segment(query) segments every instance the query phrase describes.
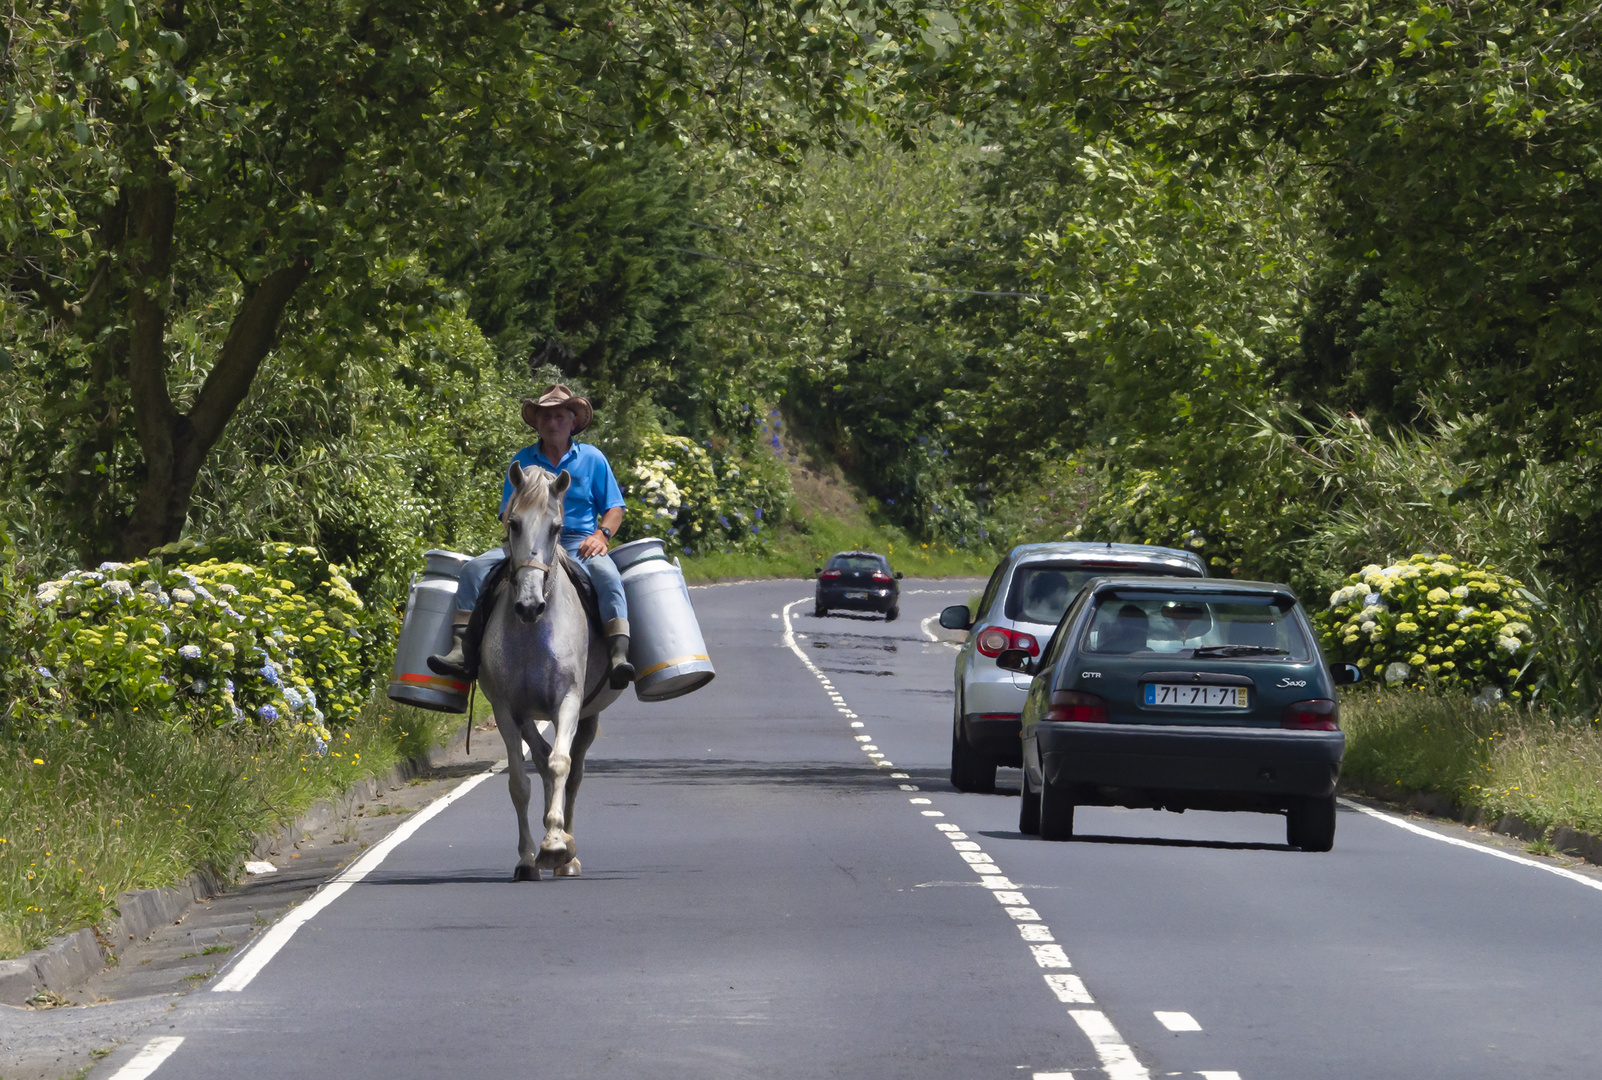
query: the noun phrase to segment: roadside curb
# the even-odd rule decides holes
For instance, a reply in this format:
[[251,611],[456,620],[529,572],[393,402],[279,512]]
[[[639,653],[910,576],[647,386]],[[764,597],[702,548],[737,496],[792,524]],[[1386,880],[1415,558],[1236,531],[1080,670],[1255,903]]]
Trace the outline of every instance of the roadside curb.
[[[0,1005],[22,1006],[41,992],[59,994],[81,985],[116,962],[118,950],[128,942],[147,939],[157,928],[179,921],[194,904],[222,894],[233,883],[200,870],[175,886],[137,890],[120,894],[112,908],[117,914],[103,922],[55,938],[47,946],[11,960],[0,960]],[[404,782],[453,758],[466,740],[465,726],[446,743],[425,755],[404,760],[383,774],[356,783],[338,797],[322,800],[273,832],[258,834],[252,847],[252,858],[261,859],[294,845],[295,838],[328,825],[389,786]]]
[[1442,818],[1527,842],[1545,840],[1557,853],[1584,860],[1591,864],[1602,865],[1602,836],[1565,826],[1546,829],[1511,813],[1494,818],[1482,807],[1458,804],[1437,792],[1417,791],[1400,792],[1376,783],[1353,782],[1343,778],[1340,787],[1345,792],[1375,799],[1391,805],[1433,817]]

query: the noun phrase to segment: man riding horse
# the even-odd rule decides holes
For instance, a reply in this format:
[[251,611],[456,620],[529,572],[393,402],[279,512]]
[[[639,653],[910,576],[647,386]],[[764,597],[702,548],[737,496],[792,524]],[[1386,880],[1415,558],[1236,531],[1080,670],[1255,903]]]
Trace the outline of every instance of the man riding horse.
[[[593,405],[562,384],[551,385],[539,398],[522,401],[522,417],[539,435],[539,441],[518,451],[511,461],[526,470],[536,466],[555,476],[565,471],[571,479],[563,498],[564,519],[559,544],[584,567],[595,590],[609,661],[608,686],[621,691],[634,679],[634,670],[628,659],[630,629],[625,595],[619,571],[608,554],[609,542],[623,520],[624,500],[609,463],[600,449],[574,440],[593,419]],[[469,680],[477,678],[484,617],[474,617],[486,579],[506,557],[506,549],[499,546],[471,560],[460,573],[452,628],[453,646],[450,653],[428,657],[429,668],[437,674]],[[509,478],[504,481],[500,513],[504,520],[514,488]]]

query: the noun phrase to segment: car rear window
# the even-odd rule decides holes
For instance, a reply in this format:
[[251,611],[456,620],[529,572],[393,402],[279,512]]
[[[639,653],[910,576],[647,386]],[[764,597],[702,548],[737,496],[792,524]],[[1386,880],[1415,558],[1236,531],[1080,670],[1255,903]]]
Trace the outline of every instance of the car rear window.
[[874,556],[838,556],[831,560],[830,569],[857,571],[874,571],[883,569],[882,560]]
[[1314,655],[1301,621],[1295,617],[1295,602],[1286,596],[1244,594],[1204,596],[1121,590],[1099,596],[1080,647],[1085,651],[1102,655],[1166,655],[1182,658],[1216,657],[1245,660],[1259,659],[1305,661]]
[[1051,625],[1056,625],[1084,583],[1093,577],[1115,573],[1119,575],[1190,576],[1177,568],[1121,564],[1113,568],[1106,565],[1032,563],[1021,565],[1014,573],[1004,609],[1007,619]]

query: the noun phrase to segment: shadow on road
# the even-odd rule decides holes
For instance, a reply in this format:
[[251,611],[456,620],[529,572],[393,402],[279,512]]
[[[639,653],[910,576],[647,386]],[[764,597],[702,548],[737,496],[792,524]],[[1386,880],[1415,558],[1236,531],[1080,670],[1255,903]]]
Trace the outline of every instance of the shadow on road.
[[882,770],[843,763],[825,764],[761,762],[721,759],[664,763],[624,759],[592,760],[585,763],[585,776],[605,775],[666,784],[705,784],[805,786],[834,790],[884,791],[886,782]]

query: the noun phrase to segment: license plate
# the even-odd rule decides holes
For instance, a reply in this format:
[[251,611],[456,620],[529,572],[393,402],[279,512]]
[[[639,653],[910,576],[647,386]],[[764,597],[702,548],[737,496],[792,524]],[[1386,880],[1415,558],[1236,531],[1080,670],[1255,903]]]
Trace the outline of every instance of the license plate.
[[1219,708],[1243,708],[1248,706],[1248,688],[1242,687],[1187,684],[1147,684],[1145,688],[1145,704],[1159,706]]
[[860,591],[848,591],[843,595],[848,599],[863,599],[867,597],[867,593]]

